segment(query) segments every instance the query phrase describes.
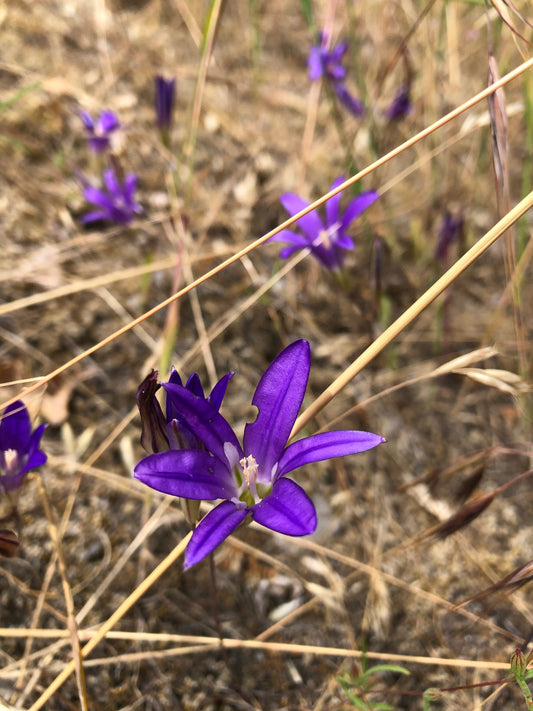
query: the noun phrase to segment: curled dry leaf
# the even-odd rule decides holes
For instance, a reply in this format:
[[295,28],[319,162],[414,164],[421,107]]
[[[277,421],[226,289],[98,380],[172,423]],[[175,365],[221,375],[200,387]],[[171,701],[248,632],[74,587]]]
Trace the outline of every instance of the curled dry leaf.
[[20,545],[19,539],[16,533],[10,529],[0,529],[0,555],[3,557],[12,558],[16,556]]

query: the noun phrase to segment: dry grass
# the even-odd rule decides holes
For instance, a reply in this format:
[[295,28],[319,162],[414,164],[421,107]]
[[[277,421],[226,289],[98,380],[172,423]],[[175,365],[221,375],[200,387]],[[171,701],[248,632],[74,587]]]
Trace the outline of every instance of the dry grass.
[[[499,2],[489,13],[492,53],[506,88],[497,100],[498,131],[492,144],[486,90],[489,64],[485,9],[470,3],[315,2],[315,23],[350,41],[350,87],[358,87],[371,111],[360,121],[338,112],[307,78],[306,57],[312,38],[298,3],[215,2],[206,31],[208,4],[183,0],[20,1],[0,7],[3,47],[0,69],[1,163],[0,372],[3,405],[23,393],[31,412],[50,424],[44,442],[49,465],[28,478],[18,500],[21,534],[19,555],[0,564],[0,709],[184,709],[332,710],[352,708],[334,677],[358,666],[364,649],[370,663],[401,664],[411,676],[381,672],[366,700],[387,703],[394,709],[422,709],[425,689],[472,686],[444,693],[431,709],[525,708],[517,688],[473,685],[505,677],[510,652],[531,640],[533,616],[528,575],[533,540],[529,477],[508,483],[530,469],[532,243],[529,210],[532,72],[529,46],[511,31],[528,37],[529,26]],[[216,553],[219,625],[226,640],[220,649],[207,561],[183,574],[180,560],[189,531],[178,501],[149,492],[130,475],[141,455],[134,391],[151,367],[174,365],[186,375],[197,370],[206,382],[235,369],[223,411],[242,428],[258,376],[282,347],[298,337],[310,340],[313,360],[305,413],[297,426],[309,433],[334,425],[382,433],[389,443],[374,452],[306,468],[299,476],[319,510],[319,529],[311,539],[291,539],[252,526],[225,542]],[[277,247],[258,239],[286,220],[278,198],[286,190],[319,199],[340,173],[382,193],[379,201],[355,225],[356,249],[349,257],[345,287],[305,255],[281,265]],[[125,128],[118,154],[127,171],[138,172],[144,216],[127,228],[82,229],[78,218],[85,212],[78,175],[96,178],[99,169],[86,150],[80,110],[116,109]],[[171,152],[161,144],[154,125],[152,81],[160,71],[179,79]],[[388,123],[382,115],[408,67],[413,74],[413,113],[399,123]],[[433,257],[445,209],[464,216],[465,230],[444,264]],[[379,295],[373,259],[378,235],[384,252]],[[492,145],[499,149],[499,179],[493,180]],[[11,501],[0,500],[0,516],[9,515]]]

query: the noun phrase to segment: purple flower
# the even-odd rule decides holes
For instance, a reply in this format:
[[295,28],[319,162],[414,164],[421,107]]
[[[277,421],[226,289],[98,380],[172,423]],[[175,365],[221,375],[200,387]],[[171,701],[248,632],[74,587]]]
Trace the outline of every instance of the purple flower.
[[142,214],[142,207],[135,201],[134,196],[137,184],[137,176],[133,174],[127,174],[122,184],[118,179],[113,168],[106,168],[103,173],[104,190],[88,185],[84,189],[84,196],[87,201],[96,205],[99,209],[88,213],[82,217],[82,222],[87,223],[101,220],[121,225],[127,225],[134,219],[135,215]]
[[0,487],[7,491],[14,491],[20,487],[29,471],[44,464],[47,460],[46,455],[39,449],[41,437],[47,425],[41,425],[32,431],[30,419],[27,409],[22,401],[17,401],[7,407],[0,422]]
[[398,89],[390,105],[385,113],[388,119],[392,121],[395,120],[400,120],[406,117],[410,113],[412,112],[412,106],[410,100],[410,88],[407,84],[403,84]]
[[[158,372],[153,370],[145,379],[138,388],[136,398],[141,418],[142,429],[141,444],[150,454],[171,449],[200,449],[204,446],[188,425],[187,421],[173,403],[170,397],[166,398],[166,410],[165,415],[155,395],[161,386],[157,380]],[[191,374],[184,387],[178,372],[173,368],[167,384],[183,387],[197,397],[204,399],[208,402],[218,411],[233,373],[231,372],[222,377],[213,388],[209,396],[205,397],[198,373]]]
[[[315,209],[298,220],[296,224],[301,228],[303,235],[289,230],[283,230],[272,238],[271,241],[289,242],[291,246],[284,248],[280,253],[281,258],[287,258],[299,249],[309,249],[315,258],[325,267],[331,269],[336,269],[343,265],[345,257],[345,250],[351,250],[354,246],[353,240],[346,232],[352,221],[378,199],[378,192],[370,191],[359,194],[349,203],[344,213],[340,213],[340,193],[328,200],[325,207],[326,220],[325,224]],[[294,193],[285,193],[280,199],[283,206],[292,217],[308,206],[309,203]],[[337,188],[344,180],[344,176],[339,176],[333,183],[330,190]]]
[[318,36],[319,44],[311,47],[308,58],[309,78],[314,81],[322,77],[330,84],[337,97],[354,116],[364,116],[365,109],[364,104],[350,93],[345,85],[346,70],[342,63],[343,58],[348,49],[347,43],[343,42],[328,50],[327,45],[327,36],[321,31]]
[[438,233],[439,238],[437,246],[435,250],[435,257],[441,260],[445,260],[452,242],[458,239],[463,229],[463,219],[461,215],[455,216],[451,213],[447,211],[443,219],[443,221]]
[[167,79],[162,76],[158,75],[155,78],[155,99],[156,117],[157,123],[161,131],[167,133],[170,129],[172,121],[172,115],[175,99],[175,78]]
[[306,464],[364,451],[376,446],[385,440],[377,434],[353,431],[338,431],[318,434],[286,445],[305,394],[310,368],[310,348],[307,341],[297,340],[287,347],[276,357],[261,378],[251,402],[259,410],[256,420],[245,427],[242,447],[230,425],[218,412],[212,403],[177,384],[170,383],[163,385],[173,406],[206,449],[171,450],[150,455],[139,462],[135,469],[135,477],[158,491],[180,497],[199,500],[223,499],[195,528],[185,554],[185,568],[189,568],[211,553],[241,524],[249,518],[272,530],[292,536],[308,535],[316,529],[317,519],[314,505],[302,488],[285,475]]
[[111,137],[114,132],[120,128],[120,123],[116,114],[111,111],[103,111],[95,122],[87,111],[81,111],[80,116],[85,126],[87,135],[87,141],[90,149],[97,153],[104,153],[111,147]]
[[346,70],[342,64],[343,58],[348,49],[347,43],[343,42],[334,47],[330,50],[327,49],[327,37],[324,32],[319,32],[319,45],[313,45],[310,50],[308,60],[309,74],[309,78],[313,81],[323,77],[330,81],[336,81],[343,80],[346,75]]

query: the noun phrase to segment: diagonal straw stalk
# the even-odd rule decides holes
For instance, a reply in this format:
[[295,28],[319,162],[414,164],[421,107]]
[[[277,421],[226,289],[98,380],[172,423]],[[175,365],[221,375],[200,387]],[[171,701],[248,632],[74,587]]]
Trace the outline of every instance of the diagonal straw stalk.
[[533,206],[533,190],[509,212],[425,292],[362,353],[296,420],[291,436],[293,437],[322,409],[367,365],[398,335],[415,319],[449,286],[503,234]]

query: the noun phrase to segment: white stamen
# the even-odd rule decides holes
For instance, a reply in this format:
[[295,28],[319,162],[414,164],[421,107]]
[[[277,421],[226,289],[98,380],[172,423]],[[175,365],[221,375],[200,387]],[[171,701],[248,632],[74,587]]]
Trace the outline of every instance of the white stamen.
[[247,488],[253,497],[255,504],[260,501],[256,486],[256,482],[258,473],[258,465],[255,459],[252,455],[243,458],[239,461],[243,474],[243,481],[239,491],[240,496]]
[[243,471],[243,473],[249,487],[256,482],[258,470],[258,466],[253,456],[250,455],[241,459],[239,463]]

